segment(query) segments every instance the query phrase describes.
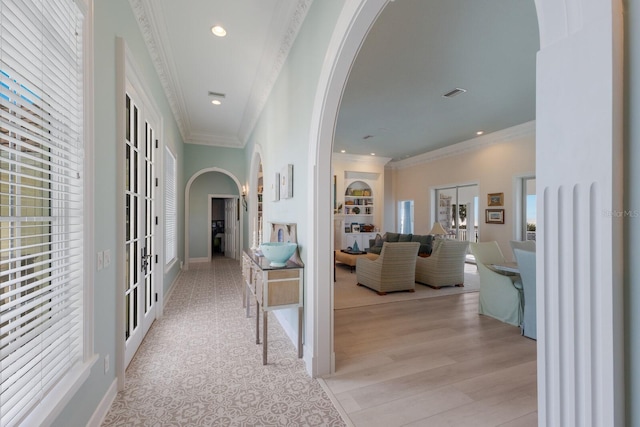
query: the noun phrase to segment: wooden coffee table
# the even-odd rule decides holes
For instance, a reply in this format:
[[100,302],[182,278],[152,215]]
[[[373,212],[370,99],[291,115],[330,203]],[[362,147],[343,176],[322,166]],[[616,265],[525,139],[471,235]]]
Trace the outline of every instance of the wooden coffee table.
[[368,253],[364,251],[360,251],[336,250],[334,253],[334,282],[335,280],[335,263],[340,262],[349,266],[352,273],[354,271],[356,264],[358,258],[364,256],[370,259],[375,259],[380,255]]

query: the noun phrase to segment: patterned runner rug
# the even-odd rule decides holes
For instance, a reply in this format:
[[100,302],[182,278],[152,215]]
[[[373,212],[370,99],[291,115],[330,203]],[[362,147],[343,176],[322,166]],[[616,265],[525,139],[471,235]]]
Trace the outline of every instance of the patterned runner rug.
[[318,381],[307,375],[302,359],[297,359],[297,351],[272,314],[269,324],[269,363],[264,367],[262,363],[262,345],[255,345],[255,306],[252,307],[252,318],[246,318],[242,303],[241,273],[238,261],[220,257],[209,263],[195,264],[180,276],[165,308],[163,317],[155,321],[127,370],[125,391],[119,392],[102,426],[344,426],[342,419]]

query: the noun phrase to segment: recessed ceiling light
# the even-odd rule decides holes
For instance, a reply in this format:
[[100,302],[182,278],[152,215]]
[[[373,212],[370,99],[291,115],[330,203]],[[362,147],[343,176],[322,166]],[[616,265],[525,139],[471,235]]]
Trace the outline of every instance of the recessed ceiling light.
[[339,151],[342,153],[346,153],[346,150],[342,149],[344,150]]
[[226,36],[227,32],[226,31],[222,26],[216,25],[211,28],[211,32],[215,35],[219,37],[223,37]]
[[220,101],[216,99],[215,99],[210,102],[214,105],[221,105],[221,101]]
[[478,131],[477,130],[476,135],[480,135],[484,134],[484,131]]
[[373,156],[377,155],[374,153],[373,153],[369,153]]

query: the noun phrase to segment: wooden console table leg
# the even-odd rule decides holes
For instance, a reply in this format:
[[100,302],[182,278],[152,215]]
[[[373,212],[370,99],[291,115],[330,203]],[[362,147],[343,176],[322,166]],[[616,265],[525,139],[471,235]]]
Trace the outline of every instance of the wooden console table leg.
[[259,314],[260,312],[260,305],[256,300],[256,344],[260,344],[260,330],[259,326],[260,318]]
[[303,333],[303,307],[299,307],[298,312],[298,358],[302,358],[303,356],[303,345],[302,341]]
[[263,311],[263,365],[267,365],[267,355],[268,341],[267,336],[268,324],[267,326],[268,320],[268,311]]

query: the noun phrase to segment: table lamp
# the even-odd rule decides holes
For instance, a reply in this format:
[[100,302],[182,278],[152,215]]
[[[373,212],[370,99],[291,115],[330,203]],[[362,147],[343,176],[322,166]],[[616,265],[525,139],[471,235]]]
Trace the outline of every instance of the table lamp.
[[437,238],[442,238],[441,236],[447,235],[448,234],[439,222],[435,222],[429,234],[434,235],[436,239]]

